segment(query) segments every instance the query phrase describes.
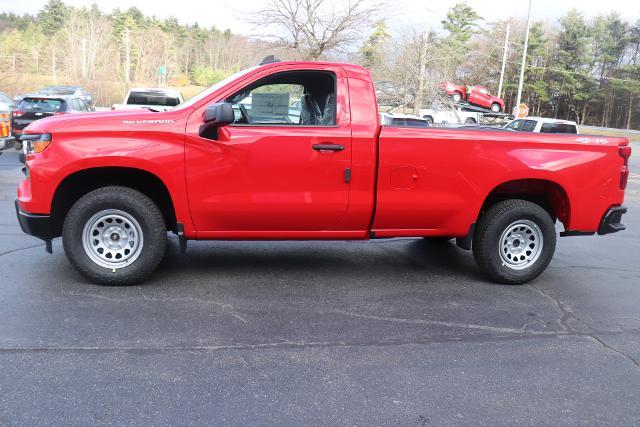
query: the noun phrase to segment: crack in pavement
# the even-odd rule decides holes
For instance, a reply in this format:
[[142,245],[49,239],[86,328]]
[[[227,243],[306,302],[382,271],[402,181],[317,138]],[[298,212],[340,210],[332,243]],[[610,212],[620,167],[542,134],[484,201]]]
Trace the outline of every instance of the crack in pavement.
[[[442,326],[467,329],[474,329],[500,333],[523,334],[527,334],[526,328],[531,322],[526,323],[522,328],[509,328],[475,324],[454,322],[434,320],[422,319],[412,319],[382,316],[372,315],[340,310],[333,309],[329,310],[323,310],[318,313],[323,314],[336,314],[372,320],[384,321],[410,324],[427,325]],[[558,335],[557,331],[549,331],[545,332],[539,332],[535,334],[543,335]]]
[[40,243],[42,244],[32,245],[27,247],[23,247],[3,252],[0,252],[0,257],[6,255],[20,251],[44,246],[44,243]]
[[119,298],[103,295],[83,293],[81,292],[60,292],[55,295],[61,295],[81,297],[102,299],[114,302],[131,302],[140,299],[145,301],[162,302],[169,302],[173,303],[178,302],[194,302],[214,305],[220,307],[223,313],[229,314],[229,315],[245,324],[248,324],[247,320],[241,315],[233,305],[213,300],[184,296],[176,297],[152,298],[140,291],[139,295],[131,297],[131,296]]
[[[253,344],[243,343],[237,343],[222,345],[205,345],[166,347],[122,346],[101,347],[97,346],[58,347],[0,347],[0,354],[5,353],[34,352],[42,353],[51,352],[77,352],[81,351],[94,352],[107,352],[130,351],[153,352],[225,351],[234,350],[275,350],[340,347],[349,348],[370,347],[415,346],[448,343],[495,343],[536,339],[558,339],[570,337],[584,338],[591,342],[596,342],[608,350],[619,354],[633,362],[636,366],[640,367],[637,361],[629,356],[613,348],[592,335],[579,333],[573,334],[558,333],[552,334],[537,333],[533,334],[498,336],[494,335],[488,336],[451,337],[440,337],[436,339],[404,341],[399,340],[393,341],[364,341],[360,342],[330,341],[306,341],[284,340],[273,342]],[[610,336],[620,335],[620,333],[604,334]]]
[[[609,344],[594,334],[605,335],[614,335],[612,334],[607,334],[594,328],[578,317],[568,304],[564,303],[557,298],[538,288],[534,285],[529,284],[530,287],[554,302],[562,313],[562,317],[558,321],[563,328],[565,334],[570,336],[573,335],[583,336],[598,343],[610,351],[614,352],[632,362],[636,367],[640,368],[640,362],[631,356]],[[592,331],[594,333],[581,333],[577,331],[568,324],[568,320],[574,320],[580,323]],[[630,331],[622,329],[618,334],[627,333]]]
[[597,336],[588,334],[587,337],[591,338],[595,341],[602,345],[603,347],[620,355],[627,359],[637,366],[639,369],[640,367],[640,362],[634,358],[630,355],[616,348],[611,345],[606,343],[605,341],[598,337]]

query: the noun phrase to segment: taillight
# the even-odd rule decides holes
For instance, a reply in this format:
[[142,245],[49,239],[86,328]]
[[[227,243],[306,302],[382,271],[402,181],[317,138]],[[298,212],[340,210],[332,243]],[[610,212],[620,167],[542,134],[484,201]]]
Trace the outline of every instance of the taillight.
[[13,116],[15,117],[19,117],[23,115],[24,113],[23,111],[19,111],[17,110],[13,112]]
[[55,115],[63,115],[68,113],[63,111],[62,111],[58,111],[53,113]]
[[631,155],[631,147],[627,145],[628,146],[619,146],[619,154],[623,159],[623,165],[620,171],[620,189],[624,190],[627,185],[629,175],[629,171],[628,162]]

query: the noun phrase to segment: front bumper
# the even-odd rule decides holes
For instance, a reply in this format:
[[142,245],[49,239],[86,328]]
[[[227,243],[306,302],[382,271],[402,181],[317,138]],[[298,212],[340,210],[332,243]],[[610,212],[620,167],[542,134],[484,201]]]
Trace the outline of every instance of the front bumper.
[[627,208],[623,206],[610,207],[607,212],[603,217],[601,221],[600,225],[598,229],[598,234],[603,235],[625,230],[625,226],[621,222],[621,218],[623,214],[627,212]]
[[52,238],[50,219],[50,215],[33,214],[23,211],[19,207],[18,201],[16,198],[15,204],[16,214],[21,228],[24,233],[28,234],[41,239],[46,242],[50,242]]

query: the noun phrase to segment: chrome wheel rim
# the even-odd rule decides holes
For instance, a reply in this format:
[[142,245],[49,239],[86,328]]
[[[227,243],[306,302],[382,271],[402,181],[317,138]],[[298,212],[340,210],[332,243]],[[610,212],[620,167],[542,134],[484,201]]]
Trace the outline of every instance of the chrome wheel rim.
[[519,220],[510,224],[503,232],[499,241],[499,252],[503,265],[514,270],[521,270],[529,267],[534,264],[541,255],[544,243],[542,231],[538,225],[532,221],[528,220]]
[[93,262],[103,267],[114,270],[128,266],[138,258],[143,248],[143,233],[137,220],[129,214],[123,211],[115,209],[107,209],[94,214],[86,223],[83,230],[83,246],[86,254]]

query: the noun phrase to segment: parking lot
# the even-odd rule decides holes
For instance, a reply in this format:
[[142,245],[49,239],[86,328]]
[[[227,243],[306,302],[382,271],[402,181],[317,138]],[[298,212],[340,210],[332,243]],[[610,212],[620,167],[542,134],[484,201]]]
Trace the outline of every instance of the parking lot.
[[366,242],[190,242],[186,256],[181,256],[174,237],[163,265],[145,285],[132,287],[101,287],[90,284],[66,261],[59,238],[53,244],[54,255],[45,254],[43,242],[21,233],[14,212],[15,187],[22,176],[15,149],[4,150],[0,162],[0,424],[87,424],[92,423],[203,424],[217,418],[223,424],[436,424],[598,424],[639,425],[640,415],[640,145],[634,147],[627,198],[626,232],[604,237],[559,238],[556,256],[546,273],[527,286],[495,285],[482,278],[470,252],[458,249],[454,244],[412,239],[395,239]]

